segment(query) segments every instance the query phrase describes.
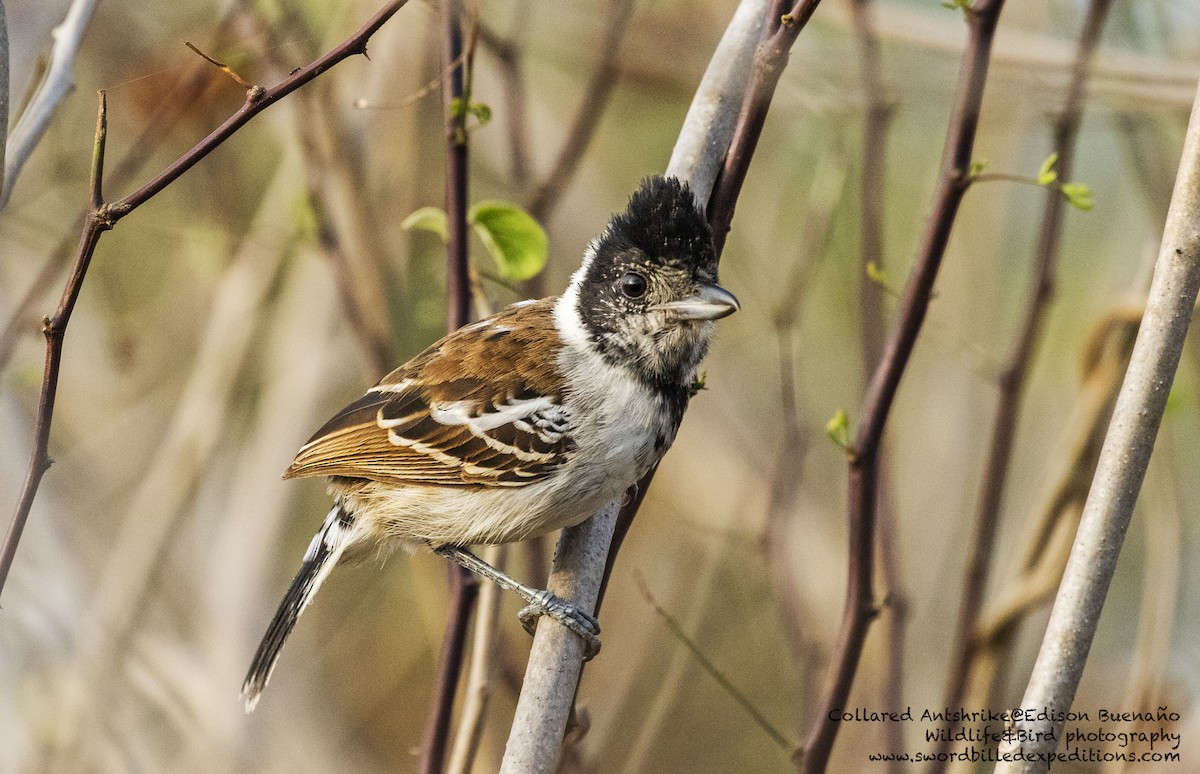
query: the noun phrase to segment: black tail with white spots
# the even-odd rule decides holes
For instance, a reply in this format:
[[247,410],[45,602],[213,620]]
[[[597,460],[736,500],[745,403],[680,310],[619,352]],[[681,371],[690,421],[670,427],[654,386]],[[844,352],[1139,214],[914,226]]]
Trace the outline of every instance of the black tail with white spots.
[[340,557],[347,544],[354,517],[337,504],[331,511],[308,547],[301,566],[284,597],[258,648],[242,688],[241,696],[247,713],[252,712],[269,680],[284,643],[300,616]]

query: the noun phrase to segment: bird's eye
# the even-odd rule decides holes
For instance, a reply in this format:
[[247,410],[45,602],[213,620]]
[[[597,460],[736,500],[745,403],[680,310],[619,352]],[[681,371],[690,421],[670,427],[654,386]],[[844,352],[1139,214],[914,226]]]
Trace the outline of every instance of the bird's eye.
[[646,293],[647,287],[647,283],[645,278],[640,274],[633,272],[628,272],[622,278],[619,285],[621,291],[627,298],[636,299],[641,297]]

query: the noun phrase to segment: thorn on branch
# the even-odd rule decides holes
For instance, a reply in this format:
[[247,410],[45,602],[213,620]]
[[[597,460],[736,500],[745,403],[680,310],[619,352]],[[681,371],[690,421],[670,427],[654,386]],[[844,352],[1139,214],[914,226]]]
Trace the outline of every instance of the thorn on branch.
[[[264,91],[262,87],[251,84],[244,79],[230,67],[210,56],[188,41],[184,41],[184,45],[202,58],[222,71],[236,82],[240,86],[252,95],[256,90],[260,92]],[[256,101],[252,96],[248,96],[249,101]]]

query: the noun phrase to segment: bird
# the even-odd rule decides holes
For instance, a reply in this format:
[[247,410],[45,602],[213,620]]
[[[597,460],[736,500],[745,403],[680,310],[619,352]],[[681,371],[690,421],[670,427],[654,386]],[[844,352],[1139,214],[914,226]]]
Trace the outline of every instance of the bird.
[[710,343],[715,321],[740,309],[736,297],[717,283],[717,260],[709,225],[688,184],[673,177],[647,177],[587,250],[561,296],[515,303],[494,315],[457,329],[397,368],[332,417],[300,449],[283,478],[326,476],[333,506],[305,552],[301,564],[253,658],[241,692],[246,712],[252,712],[269,680],[289,633],[334,566],[363,560],[399,547],[431,550],[523,596],[529,604],[520,614],[527,630],[539,614],[548,614],[583,638],[588,658],[599,650],[599,624],[593,616],[547,591],[525,586],[470,553],[468,546],[516,542],[577,524],[626,491],[659,462],[675,438]]

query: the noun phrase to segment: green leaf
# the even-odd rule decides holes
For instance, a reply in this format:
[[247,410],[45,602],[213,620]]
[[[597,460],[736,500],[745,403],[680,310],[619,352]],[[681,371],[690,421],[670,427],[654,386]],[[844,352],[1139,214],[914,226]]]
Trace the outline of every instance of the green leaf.
[[465,100],[461,97],[456,97],[451,100],[449,109],[450,117],[455,120],[460,120],[473,115],[481,126],[486,124],[492,119],[492,109],[485,103]]
[[952,10],[961,10],[965,12],[971,9],[972,0],[942,0],[941,7]]
[[448,242],[448,222],[446,213],[440,208],[429,206],[420,208],[412,213],[402,221],[401,228],[407,230],[420,230],[427,231],[437,234],[443,242]]
[[981,175],[988,166],[988,162],[984,161],[975,161],[971,162],[967,176],[969,181]]
[[885,270],[874,261],[869,261],[865,268],[867,276],[875,283],[885,288],[890,288],[890,282]]
[[1080,183],[1066,183],[1061,185],[1061,191],[1071,205],[1082,211],[1090,211],[1094,207],[1093,193],[1088,185]]
[[489,105],[479,102],[471,102],[468,107],[468,113],[476,118],[481,126],[485,125],[490,122],[492,115],[492,111]]
[[1058,156],[1057,152],[1053,152],[1044,160],[1037,174],[1037,181],[1039,185],[1045,186],[1056,182],[1058,175],[1054,168],[1058,160]]
[[500,200],[489,200],[474,204],[468,213],[468,220],[474,227],[496,264],[501,277],[511,280],[526,280],[540,272],[547,261],[547,236],[537,221],[515,204]]
[[827,423],[825,428],[828,437],[836,444],[845,450],[850,451],[851,447],[849,436],[849,416],[845,410],[839,409]]

